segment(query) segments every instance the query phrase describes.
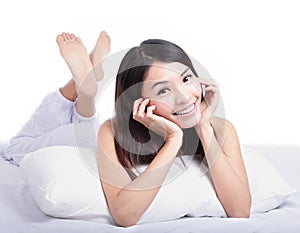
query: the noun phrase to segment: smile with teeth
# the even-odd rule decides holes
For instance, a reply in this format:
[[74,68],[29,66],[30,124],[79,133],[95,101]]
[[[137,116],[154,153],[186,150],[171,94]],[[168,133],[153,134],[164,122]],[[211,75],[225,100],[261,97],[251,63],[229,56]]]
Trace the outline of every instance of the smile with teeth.
[[186,115],[194,111],[195,109],[195,104],[192,104],[192,105],[181,111],[174,113],[174,115]]

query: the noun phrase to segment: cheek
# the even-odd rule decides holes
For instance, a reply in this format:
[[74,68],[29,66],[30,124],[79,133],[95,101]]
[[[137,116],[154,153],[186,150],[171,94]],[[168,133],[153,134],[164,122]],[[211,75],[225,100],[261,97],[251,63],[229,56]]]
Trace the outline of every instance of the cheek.
[[166,104],[166,103],[155,101],[150,101],[150,105],[155,105],[156,107],[154,111],[155,114],[161,116],[165,117],[169,116],[172,111],[171,107]]
[[200,82],[193,82],[193,85],[189,86],[189,89],[191,92],[192,93],[196,96],[201,96],[202,94],[202,90]]

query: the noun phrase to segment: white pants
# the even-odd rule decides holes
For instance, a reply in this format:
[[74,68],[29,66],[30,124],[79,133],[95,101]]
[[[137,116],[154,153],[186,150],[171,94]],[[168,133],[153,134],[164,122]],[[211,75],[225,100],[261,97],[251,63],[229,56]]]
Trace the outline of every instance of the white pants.
[[58,90],[47,95],[42,102],[22,128],[20,132],[14,137],[10,141],[8,145],[1,149],[0,154],[1,155],[14,164],[18,165],[22,159],[27,153],[32,152],[45,147],[62,145],[67,146],[75,146],[86,147],[96,149],[97,142],[96,137],[100,123],[99,122],[96,114],[89,118],[81,117],[76,111],[75,104],[76,103],[68,100]]

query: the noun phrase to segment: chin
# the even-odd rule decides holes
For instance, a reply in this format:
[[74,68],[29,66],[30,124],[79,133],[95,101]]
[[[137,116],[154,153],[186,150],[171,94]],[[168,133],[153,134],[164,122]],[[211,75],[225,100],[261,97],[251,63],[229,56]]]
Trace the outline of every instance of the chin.
[[181,126],[182,129],[187,129],[195,127],[198,123],[193,123],[195,124],[190,124]]
[[199,122],[199,119],[197,119],[192,121],[186,122],[176,122],[177,125],[182,129],[187,129],[195,127]]

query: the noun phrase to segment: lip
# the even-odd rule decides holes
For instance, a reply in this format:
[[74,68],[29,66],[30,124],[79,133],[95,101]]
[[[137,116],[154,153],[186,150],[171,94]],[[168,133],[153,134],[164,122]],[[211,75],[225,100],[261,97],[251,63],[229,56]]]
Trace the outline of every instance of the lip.
[[[174,113],[173,114],[173,115],[181,117],[184,117],[189,116],[195,113],[197,109],[196,102],[198,101],[196,100],[193,104],[188,106],[189,107],[186,107],[181,110]],[[189,108],[193,108],[191,110],[184,114],[177,114],[178,112],[182,112],[186,110],[187,109]]]

